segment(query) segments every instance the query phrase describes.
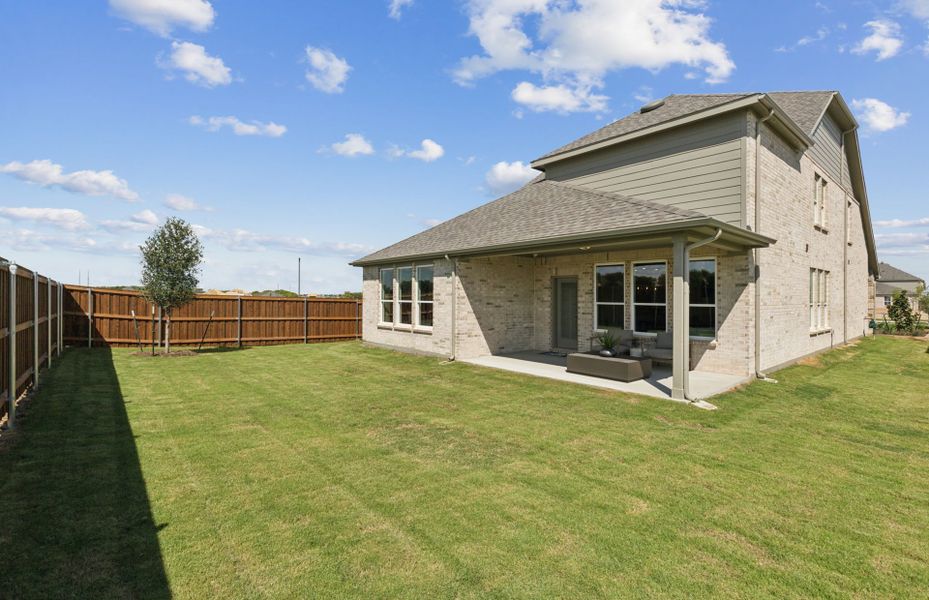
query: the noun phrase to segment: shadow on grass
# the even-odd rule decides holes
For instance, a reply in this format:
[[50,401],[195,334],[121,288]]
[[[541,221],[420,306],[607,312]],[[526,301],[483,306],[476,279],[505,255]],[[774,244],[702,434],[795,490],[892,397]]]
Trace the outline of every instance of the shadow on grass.
[[132,431],[109,349],[102,348],[69,350],[46,372],[38,393],[21,421],[13,443],[0,452],[0,543],[9,562],[0,572],[0,596],[14,598],[126,598],[130,597],[171,598],[156,532],[168,525],[154,522]]
[[207,347],[200,349],[194,349],[192,350],[198,354],[203,354],[224,353],[246,351],[252,348],[248,346],[237,347],[235,346],[216,346],[214,347]]

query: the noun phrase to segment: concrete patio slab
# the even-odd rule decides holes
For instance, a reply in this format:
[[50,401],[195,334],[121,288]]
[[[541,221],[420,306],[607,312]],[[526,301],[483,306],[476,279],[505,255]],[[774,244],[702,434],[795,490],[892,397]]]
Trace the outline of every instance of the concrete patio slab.
[[[671,399],[672,372],[669,367],[662,365],[654,366],[652,377],[628,383],[566,372],[566,356],[534,351],[502,355],[492,355],[463,360],[460,362],[530,375],[617,391],[644,395],[664,399]],[[732,389],[748,381],[746,377],[696,371],[690,373],[691,396],[702,401],[693,403],[701,408],[714,409],[713,405],[704,400]]]

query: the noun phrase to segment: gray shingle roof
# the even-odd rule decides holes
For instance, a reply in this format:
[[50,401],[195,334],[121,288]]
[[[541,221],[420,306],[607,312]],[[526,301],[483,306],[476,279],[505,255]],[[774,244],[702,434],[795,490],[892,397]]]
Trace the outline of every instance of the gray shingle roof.
[[501,245],[538,242],[574,235],[592,234],[642,226],[670,224],[686,220],[707,218],[702,213],[613,194],[601,193],[543,179],[534,181],[515,192],[452,219],[358,260],[356,264],[426,255],[454,254]]
[[881,281],[903,282],[904,281],[919,282],[923,281],[919,277],[912,275],[882,261],[879,265],[879,274],[878,279]]
[[798,126],[811,137],[820,119],[836,92],[831,91],[805,91],[803,92],[773,92],[766,94],[777,103]]
[[[761,93],[736,93],[734,94],[691,94],[671,95],[663,99],[664,104],[653,110],[643,113],[637,111],[548,153],[536,160],[543,159],[637,131],[754,96]],[[773,92],[767,94],[807,135],[811,135],[835,92],[829,91],[811,91],[809,92]]]
[[619,136],[624,135],[659,124],[749,97],[754,94],[691,94],[687,95],[672,95],[665,98],[662,106],[646,113],[635,112],[546,154],[540,158],[545,158]]

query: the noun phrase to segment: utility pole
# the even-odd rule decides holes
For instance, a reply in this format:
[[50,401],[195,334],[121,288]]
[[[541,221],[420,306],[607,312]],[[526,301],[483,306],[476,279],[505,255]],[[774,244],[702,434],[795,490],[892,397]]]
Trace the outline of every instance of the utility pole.
[[301,292],[301,267],[302,269],[301,261],[301,257],[298,257],[298,295],[302,295]]

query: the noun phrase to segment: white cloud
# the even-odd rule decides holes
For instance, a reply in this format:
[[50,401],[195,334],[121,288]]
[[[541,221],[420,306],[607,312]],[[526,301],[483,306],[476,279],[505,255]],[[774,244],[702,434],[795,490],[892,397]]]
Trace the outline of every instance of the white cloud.
[[328,149],[342,156],[353,157],[363,155],[370,155],[374,153],[374,149],[371,143],[360,133],[350,133],[345,136],[345,141],[333,143]]
[[167,37],[174,27],[183,27],[196,31],[204,31],[210,28],[215,18],[215,12],[210,2],[203,0],[109,0],[110,7],[118,15],[123,18],[148,29],[159,35]]
[[870,52],[876,52],[878,61],[889,59],[898,54],[903,44],[903,39],[900,26],[896,22],[886,19],[879,19],[865,23],[865,27],[870,29],[872,33],[863,39],[852,49],[853,53],[864,55]]
[[417,159],[426,162],[432,162],[440,158],[444,155],[444,149],[440,144],[429,138],[422,140],[420,149],[416,150],[405,150],[396,146],[389,149],[388,152],[392,157],[407,157]]
[[401,19],[403,9],[412,5],[415,0],[390,0],[388,8],[389,16],[394,19]]
[[20,179],[45,187],[58,187],[71,192],[94,196],[110,195],[126,201],[133,202],[138,201],[139,195],[129,188],[128,184],[125,180],[118,177],[110,170],[98,171],[84,170],[65,173],[61,165],[54,163],[47,160],[35,160],[25,164],[15,161],[0,166],[0,172],[11,174]]
[[897,248],[914,246],[915,245],[929,245],[929,233],[921,232],[923,233],[904,233],[876,234],[875,239],[879,247]]
[[69,231],[75,231],[89,228],[86,216],[78,210],[72,209],[48,208],[18,207],[0,207],[0,216],[17,221],[30,221],[35,223],[49,225]]
[[820,27],[815,34],[802,37],[792,46],[782,46],[774,50],[778,52],[792,52],[799,48],[810,45],[816,44],[825,40],[830,35],[830,29],[827,27]]
[[168,194],[163,201],[164,206],[180,212],[203,210],[208,210],[193,199],[179,194]]
[[[602,86],[605,75],[610,71],[635,67],[657,71],[676,64],[703,70],[706,82],[718,83],[728,79],[735,67],[723,43],[711,39],[709,33],[711,19],[702,12],[706,4],[700,0],[587,0],[583,2],[564,2],[560,0],[470,0],[468,4],[470,23],[469,33],[478,39],[485,53],[462,59],[452,75],[459,84],[468,85],[480,78],[504,70],[526,70],[541,75],[544,81],[542,88],[563,85],[578,89],[581,97]],[[574,104],[588,110],[588,103]]]
[[881,100],[873,98],[853,99],[852,107],[858,117],[862,120],[869,131],[876,132],[884,132],[906,125],[911,113],[899,111]]
[[272,250],[325,255],[358,256],[371,250],[368,246],[356,243],[340,242],[317,242],[304,237],[267,234],[260,234],[245,229],[217,230],[194,224],[194,229],[198,236],[206,240],[217,242],[228,250],[235,251],[250,252]]
[[307,46],[305,50],[309,67],[305,74],[307,80],[317,89],[326,93],[340,93],[344,91],[344,85],[352,68],[347,61],[337,56],[331,50]]
[[244,136],[282,137],[287,130],[286,126],[270,122],[263,122],[255,120],[246,123],[233,116],[216,116],[205,118],[196,115],[189,117],[189,124],[199,126],[209,131],[215,132],[224,127],[230,127],[235,135]]
[[208,55],[203,46],[189,42],[183,42],[173,41],[171,54],[167,62],[159,59],[158,63],[162,68],[173,69],[183,72],[185,80],[206,87],[212,87],[231,84],[232,80],[231,69],[224,64],[221,58]]
[[159,217],[151,210],[146,209],[130,216],[129,220],[105,220],[100,223],[102,228],[112,233],[137,232],[147,232],[152,230],[157,226],[160,221]]
[[895,228],[916,227],[929,226],[929,217],[925,217],[923,218],[905,220],[901,219],[881,220],[875,222],[875,226],[883,228]]
[[902,0],[900,4],[906,10],[915,18],[929,21],[929,0]]
[[510,94],[514,101],[536,112],[553,111],[561,113],[580,112],[602,112],[607,110],[608,97],[604,95],[593,94],[589,86],[568,86],[563,84],[547,86],[537,86],[529,82],[520,82]]
[[82,235],[72,232],[65,234],[59,233],[44,233],[39,231],[23,229],[0,230],[0,237],[12,247],[20,251],[41,252],[53,250],[58,251],[91,253],[106,256],[108,260],[112,258],[114,254],[134,254],[138,253],[138,247],[130,242],[111,240],[100,240],[86,235]]
[[502,161],[493,165],[486,175],[485,181],[488,188],[494,195],[503,195],[511,192],[521,187],[539,175],[539,172],[533,169],[528,165],[520,161],[508,162]]

